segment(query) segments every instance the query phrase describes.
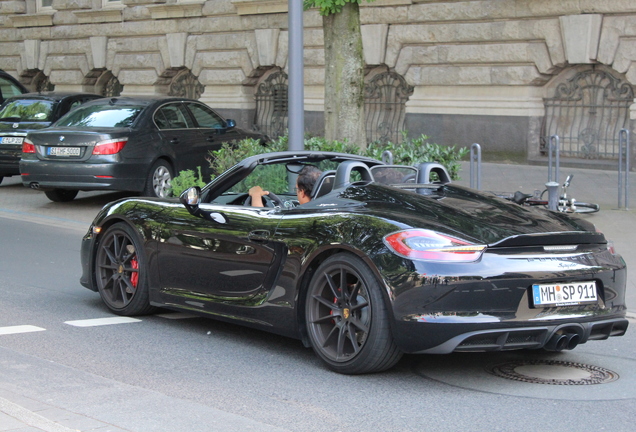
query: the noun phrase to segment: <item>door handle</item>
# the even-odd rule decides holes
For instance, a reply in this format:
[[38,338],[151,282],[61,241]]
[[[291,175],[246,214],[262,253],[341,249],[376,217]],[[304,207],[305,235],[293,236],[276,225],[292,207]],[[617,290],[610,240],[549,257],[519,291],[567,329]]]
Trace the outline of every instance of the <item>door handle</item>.
[[248,235],[248,239],[252,241],[262,242],[265,241],[269,240],[270,234],[271,233],[267,230],[253,230],[255,231],[251,231]]
[[176,138],[172,138],[170,141],[171,144],[177,144],[179,141],[179,139],[175,137]]

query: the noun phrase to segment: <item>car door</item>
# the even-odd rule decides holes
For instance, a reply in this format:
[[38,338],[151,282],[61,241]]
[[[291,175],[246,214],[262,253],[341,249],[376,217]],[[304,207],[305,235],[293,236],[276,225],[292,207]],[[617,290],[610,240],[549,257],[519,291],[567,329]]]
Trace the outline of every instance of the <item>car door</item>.
[[273,242],[272,238],[281,217],[280,210],[232,205],[201,204],[201,210],[216,215],[215,219],[191,216],[186,210],[175,212],[162,229],[162,237],[157,250],[157,267],[161,292],[181,304],[207,309],[204,302],[243,303],[268,289],[275,277],[278,266],[274,263],[282,258],[281,245]]
[[[244,134],[240,134],[233,127],[228,128],[227,122],[210,108],[204,104],[199,102],[185,102],[186,106],[193,116],[201,141],[207,152],[211,150],[216,150],[220,148],[224,142],[230,142],[245,138]],[[203,174],[207,174],[205,170]]]
[[172,155],[175,163],[175,176],[181,171],[187,169],[196,170],[198,166],[202,167],[208,165],[206,158],[207,154],[201,147],[201,138],[190,116],[181,102],[172,102],[164,105],[157,109],[153,117],[155,123],[159,129],[159,133],[163,143],[167,146],[166,151]]

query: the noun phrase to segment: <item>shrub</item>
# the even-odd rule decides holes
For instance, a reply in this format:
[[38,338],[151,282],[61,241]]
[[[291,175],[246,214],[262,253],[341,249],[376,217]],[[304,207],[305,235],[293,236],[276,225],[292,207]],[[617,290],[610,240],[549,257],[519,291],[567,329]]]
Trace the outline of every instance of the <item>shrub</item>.
[[202,187],[206,185],[202,178],[201,167],[197,167],[198,175],[195,175],[194,171],[190,170],[180,171],[178,175],[174,177],[171,181],[171,194],[174,196],[179,196],[186,190],[191,187],[196,186]]

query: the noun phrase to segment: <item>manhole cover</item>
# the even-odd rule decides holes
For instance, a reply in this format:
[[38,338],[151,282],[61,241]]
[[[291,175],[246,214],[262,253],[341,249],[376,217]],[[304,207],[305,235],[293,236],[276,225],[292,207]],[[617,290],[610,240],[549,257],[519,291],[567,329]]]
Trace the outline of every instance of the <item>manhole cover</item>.
[[489,367],[487,370],[491,374],[508,379],[530,383],[557,385],[584,385],[601,384],[615,381],[620,377],[617,373],[600,367],[578,363],[546,360],[522,360],[509,362]]

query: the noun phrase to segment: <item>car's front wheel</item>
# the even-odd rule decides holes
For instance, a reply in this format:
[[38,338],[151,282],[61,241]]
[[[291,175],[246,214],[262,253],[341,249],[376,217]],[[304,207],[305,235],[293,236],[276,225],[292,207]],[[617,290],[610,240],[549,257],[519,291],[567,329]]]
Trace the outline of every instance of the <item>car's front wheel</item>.
[[171,192],[171,181],[173,177],[172,169],[167,161],[160,160],[155,163],[151,169],[146,182],[144,193],[145,196],[166,198],[170,196]]
[[373,273],[361,259],[348,253],[340,253],[329,258],[319,266],[309,285],[305,305],[307,331],[314,351],[329,368],[337,372],[347,374],[359,374],[383,371],[395,365],[402,355],[393,340],[389,326],[389,317],[381,292],[381,287]]
[[54,189],[53,190],[45,191],[45,195],[53,202],[68,202],[74,200],[78,194],[78,190]]
[[142,244],[134,230],[128,225],[124,223],[117,223],[105,231],[99,241],[95,258],[94,273],[99,294],[108,308],[116,314],[128,316],[141,315],[151,313],[154,309],[149,302],[149,293],[146,273],[147,269],[145,256]]

